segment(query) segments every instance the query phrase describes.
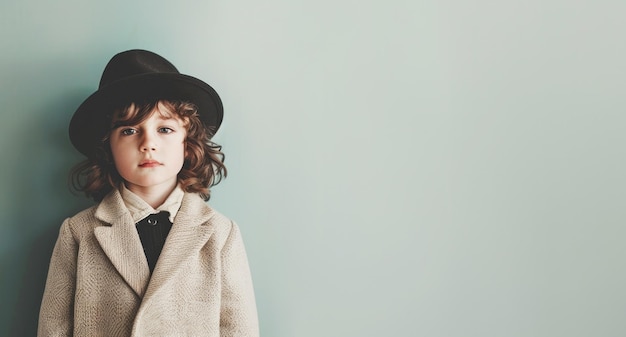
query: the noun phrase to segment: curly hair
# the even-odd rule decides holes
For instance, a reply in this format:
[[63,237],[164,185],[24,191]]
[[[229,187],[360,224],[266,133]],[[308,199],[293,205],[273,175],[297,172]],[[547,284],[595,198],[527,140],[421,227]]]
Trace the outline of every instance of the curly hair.
[[123,180],[115,167],[109,141],[110,131],[121,126],[137,125],[150,117],[153,113],[158,112],[166,118],[180,118],[186,128],[185,151],[185,158],[182,169],[178,174],[178,182],[184,191],[198,193],[205,201],[210,199],[210,187],[217,185],[228,174],[224,163],[225,155],[221,152],[222,147],[210,140],[215,131],[206,127],[201,121],[196,107],[193,103],[181,101],[157,100],[144,102],[134,102],[113,111],[110,130],[102,139],[95,151],[85,160],[77,164],[70,172],[70,188],[77,192],[83,192],[87,196],[99,202],[112,190],[118,187]]

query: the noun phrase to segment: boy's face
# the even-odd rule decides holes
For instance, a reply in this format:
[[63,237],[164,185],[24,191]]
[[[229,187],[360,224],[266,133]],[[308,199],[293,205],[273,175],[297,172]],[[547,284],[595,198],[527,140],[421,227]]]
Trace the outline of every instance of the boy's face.
[[177,176],[183,166],[185,153],[185,147],[186,129],[182,122],[179,118],[165,118],[158,110],[163,108],[160,106],[154,110],[149,118],[137,125],[117,127],[111,131],[110,144],[116,169],[124,180],[128,189],[134,192],[146,193],[162,191],[172,189],[177,183]]

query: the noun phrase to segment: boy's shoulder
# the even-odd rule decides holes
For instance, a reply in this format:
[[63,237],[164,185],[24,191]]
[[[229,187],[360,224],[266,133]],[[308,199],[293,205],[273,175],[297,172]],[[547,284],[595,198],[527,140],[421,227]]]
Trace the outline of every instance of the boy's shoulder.
[[70,225],[72,227],[76,227],[76,226],[80,227],[84,226],[88,224],[93,224],[96,219],[95,215],[98,205],[94,205],[81,211],[67,218],[66,220]]
[[209,209],[210,215],[208,218],[208,221],[214,224],[227,225],[231,224],[232,220],[212,207],[208,204],[205,206]]
[[217,230],[225,230],[230,231],[233,221],[229,218],[214,208],[207,202],[201,198],[198,194],[186,192],[181,205],[177,219],[185,219],[182,221],[188,221],[197,222],[194,220],[201,220],[202,224],[216,227]]
[[91,220],[95,218],[95,213],[98,206],[97,204],[82,210],[67,219],[71,221],[72,222],[79,222],[87,220]]
[[208,226],[214,229],[213,233],[219,237],[224,236],[228,236],[232,230],[233,226],[236,226],[233,220],[217,210],[204,201],[201,207],[205,210],[199,212],[200,216],[198,216],[204,220],[201,223],[202,226]]

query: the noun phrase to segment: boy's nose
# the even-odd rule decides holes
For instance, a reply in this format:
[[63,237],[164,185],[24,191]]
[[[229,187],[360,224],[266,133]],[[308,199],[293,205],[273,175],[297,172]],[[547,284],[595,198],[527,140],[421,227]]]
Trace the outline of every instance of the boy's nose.
[[151,146],[146,145],[141,147],[141,151],[144,152],[155,151],[157,147]]
[[153,136],[145,134],[140,145],[140,149],[142,152],[155,151],[157,147]]

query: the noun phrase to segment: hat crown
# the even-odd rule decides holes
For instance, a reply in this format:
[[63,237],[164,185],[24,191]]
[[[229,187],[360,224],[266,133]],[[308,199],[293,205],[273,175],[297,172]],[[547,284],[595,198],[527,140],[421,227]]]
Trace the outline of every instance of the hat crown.
[[136,49],[122,52],[114,56],[105,67],[99,84],[99,88],[105,87],[117,81],[131,77],[151,73],[173,73],[180,74],[175,66],[164,58],[159,55],[149,51]]

